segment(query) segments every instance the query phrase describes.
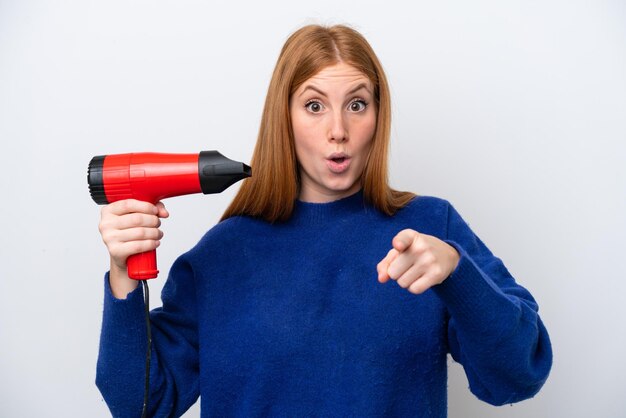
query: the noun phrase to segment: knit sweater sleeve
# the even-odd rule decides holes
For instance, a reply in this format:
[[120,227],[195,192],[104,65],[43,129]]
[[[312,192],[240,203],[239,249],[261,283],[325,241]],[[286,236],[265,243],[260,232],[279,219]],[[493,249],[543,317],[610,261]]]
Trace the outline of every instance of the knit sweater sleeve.
[[538,314],[538,305],[530,293],[517,284],[499,258],[495,257],[464,221],[456,210],[448,204],[447,242],[459,252],[460,258],[457,268],[441,285],[434,287],[435,291],[445,304],[450,316],[448,324],[448,341],[451,354],[456,361],[462,364],[469,381],[470,390],[479,398],[493,405],[500,405],[520,401],[534,396],[544,384],[552,365],[552,352],[548,333]]
[[[195,289],[192,269],[182,256],[172,266],[169,277],[162,291],[163,306],[150,312],[152,343],[148,416],[181,416],[199,397],[198,338],[197,334]],[[147,336],[141,285],[124,299],[117,299],[112,295],[107,274],[105,280],[105,294],[103,320],[100,342],[100,348],[97,366],[96,383],[114,417],[141,417],[144,394]]]

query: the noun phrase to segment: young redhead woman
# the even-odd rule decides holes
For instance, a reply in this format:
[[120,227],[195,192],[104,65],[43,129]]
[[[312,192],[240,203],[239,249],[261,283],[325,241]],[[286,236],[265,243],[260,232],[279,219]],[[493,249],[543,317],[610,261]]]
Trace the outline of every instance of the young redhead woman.
[[[201,396],[201,416],[394,416],[445,417],[447,413],[447,353],[464,366],[473,394],[494,405],[517,402],[535,395],[547,378],[552,360],[550,342],[533,297],[513,279],[500,259],[494,256],[446,200],[391,190],[387,180],[387,159],[390,131],[390,104],[388,84],[378,59],[363,36],[346,26],[326,27],[311,25],[298,30],[285,42],[272,77],[251,165],[255,176],[245,181],[220,222],[173,265],[162,293],[163,306],[151,312],[153,342],[149,412],[151,416],[180,416]],[[161,238],[160,219],[169,215],[164,206],[129,200],[103,207],[100,229],[111,256],[111,268],[105,279],[104,316],[96,382],[114,416],[138,416],[142,411],[145,334],[142,297],[136,282],[126,276],[126,257],[155,248]]]

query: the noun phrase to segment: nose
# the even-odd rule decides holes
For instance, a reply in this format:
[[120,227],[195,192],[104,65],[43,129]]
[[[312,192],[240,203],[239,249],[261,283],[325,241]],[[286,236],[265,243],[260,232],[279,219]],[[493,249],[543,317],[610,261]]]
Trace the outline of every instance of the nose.
[[341,143],[348,140],[348,132],[345,118],[342,111],[340,110],[332,113],[329,130],[329,140],[334,142]]

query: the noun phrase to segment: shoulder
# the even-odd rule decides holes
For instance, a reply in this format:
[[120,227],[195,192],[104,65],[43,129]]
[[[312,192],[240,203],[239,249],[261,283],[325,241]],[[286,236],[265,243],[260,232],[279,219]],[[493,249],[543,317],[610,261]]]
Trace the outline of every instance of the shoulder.
[[386,219],[389,224],[394,228],[398,230],[407,229],[411,229],[443,239],[447,233],[451,209],[450,203],[444,198],[426,195],[417,195],[407,204],[399,210],[392,216]]
[[423,216],[427,216],[432,218],[447,217],[452,206],[449,201],[443,198],[434,196],[424,195],[417,195],[403,208],[395,216],[408,216],[413,217],[417,215]]
[[221,253],[230,248],[236,248],[248,239],[252,235],[258,234],[260,229],[266,228],[269,224],[265,221],[245,216],[235,216],[220,222],[207,231],[193,248],[189,251],[190,255],[198,254],[217,253]]
[[267,228],[270,224],[263,220],[245,216],[233,216],[218,223],[205,234],[200,241],[200,244],[212,241],[221,241],[225,242],[239,239],[248,235],[260,229]]

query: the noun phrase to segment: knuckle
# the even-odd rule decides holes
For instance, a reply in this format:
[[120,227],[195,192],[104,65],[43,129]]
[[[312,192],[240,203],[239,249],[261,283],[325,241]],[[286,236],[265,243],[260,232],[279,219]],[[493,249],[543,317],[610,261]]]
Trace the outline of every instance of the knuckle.
[[152,228],[149,230],[148,239],[151,239],[156,240],[161,238],[162,236],[162,231],[156,228]]
[[133,241],[131,245],[130,246],[130,250],[133,252],[130,254],[137,254],[146,251],[146,249],[141,241]]
[[137,228],[137,229],[134,235],[134,239],[137,241],[139,241],[144,240],[148,238],[148,231],[150,231],[146,228]]
[[417,254],[418,255],[424,252],[424,245],[423,240],[419,239],[416,239],[411,242],[410,250],[413,254]]
[[408,289],[410,293],[417,295],[421,294],[422,292],[419,285],[416,285],[412,286]]
[[422,260],[424,264],[428,266],[432,266],[435,265],[436,259],[432,252],[427,251],[422,254]]
[[139,213],[133,213],[129,215],[129,220],[133,227],[134,226],[139,226],[142,224],[143,220],[143,216]]
[[99,227],[108,225],[113,215],[109,212],[105,212],[104,209],[103,210],[101,213],[100,219],[99,222]]
[[102,235],[102,240],[109,245],[115,242],[119,241],[119,235],[116,230],[108,229],[106,229],[102,232],[101,237]]
[[98,224],[98,227],[101,232],[108,229],[111,229],[112,225],[112,221],[110,217],[107,216],[107,217],[102,218]]
[[100,210],[101,217],[102,216],[108,216],[112,213],[114,208],[115,208],[115,203],[110,203],[102,206]]
[[438,264],[437,264],[433,266],[432,271],[434,276],[440,278],[444,275],[444,272],[442,267]]
[[405,278],[402,278],[397,281],[398,285],[404,289],[408,289],[411,284],[411,282]]
[[119,208],[124,212],[129,212],[131,209],[131,205],[130,200],[123,200],[119,201]]
[[154,238],[159,233],[153,228],[141,228],[139,232],[139,234],[138,239],[143,240],[149,240]]
[[420,234],[418,233],[414,230],[410,229],[408,229],[404,230],[404,232],[407,237],[410,241],[412,243],[413,243],[420,239]]
[[414,241],[414,246],[417,252],[422,253],[426,252],[428,248],[427,244],[424,239],[423,239],[420,237]]
[[121,249],[119,245],[111,245],[107,247],[110,255],[114,258],[122,258],[124,255],[122,248]]
[[111,238],[111,234],[110,232],[105,230],[106,231],[101,231],[101,237],[104,243],[108,245],[111,241],[110,236]]

